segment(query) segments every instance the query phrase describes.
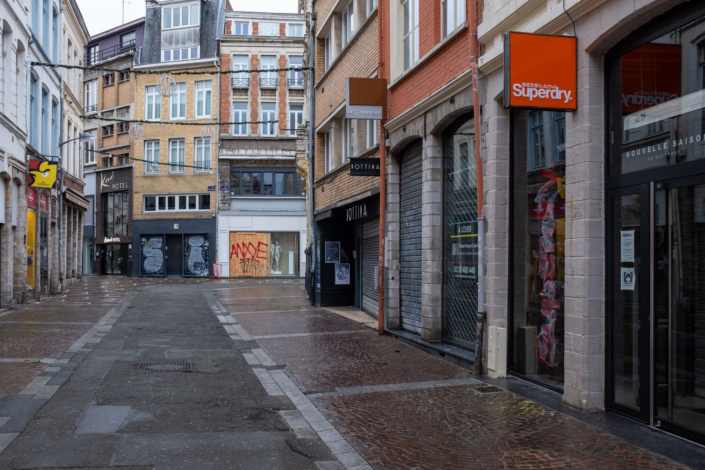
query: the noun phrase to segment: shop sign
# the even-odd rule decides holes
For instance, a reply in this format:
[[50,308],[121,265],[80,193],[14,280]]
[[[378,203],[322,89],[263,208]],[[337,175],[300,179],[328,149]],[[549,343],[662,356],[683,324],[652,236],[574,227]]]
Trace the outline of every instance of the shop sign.
[[105,244],[125,243],[129,243],[131,241],[131,237],[104,237],[102,243]]
[[367,204],[363,203],[358,205],[350,207],[346,211],[346,220],[348,222],[368,217]]
[[100,174],[100,178],[99,182],[100,192],[103,193],[121,191],[129,190],[131,181],[131,171],[129,170],[117,170],[102,172]]
[[27,203],[29,207],[35,207],[36,209],[36,193],[33,189],[29,188],[27,190]]
[[380,176],[380,158],[350,158],[350,176]]
[[511,32],[505,34],[504,51],[504,96],[505,108],[541,109],[550,110],[577,110],[577,39],[573,36],[556,36]]
[[50,189],[54,187],[57,180],[58,168],[58,164],[56,163],[46,161],[31,159],[29,163],[29,170],[28,185],[32,187],[37,187]]
[[374,78],[360,78],[348,77],[346,80],[346,119],[377,120],[386,119],[387,115],[387,83],[386,79]]
[[44,194],[40,194],[39,197],[39,206],[40,210],[46,211],[48,207],[48,203],[47,196]]

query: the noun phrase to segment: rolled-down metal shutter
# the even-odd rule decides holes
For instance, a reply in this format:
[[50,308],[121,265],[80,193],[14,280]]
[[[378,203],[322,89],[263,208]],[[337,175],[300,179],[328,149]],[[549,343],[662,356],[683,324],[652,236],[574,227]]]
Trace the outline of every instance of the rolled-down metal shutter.
[[401,300],[401,328],[420,334],[421,322],[422,256],[422,148],[420,142],[412,145],[403,152],[401,163],[400,203],[400,278]]
[[362,309],[370,314],[378,316],[378,292],[377,275],[379,264],[379,231],[380,225],[378,220],[363,224],[362,230]]

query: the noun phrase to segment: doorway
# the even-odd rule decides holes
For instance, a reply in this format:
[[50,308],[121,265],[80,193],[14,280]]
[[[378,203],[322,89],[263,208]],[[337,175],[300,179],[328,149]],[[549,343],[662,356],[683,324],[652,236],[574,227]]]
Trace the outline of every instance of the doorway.
[[607,246],[608,268],[608,403],[611,408],[652,425],[705,444],[705,313],[705,187],[702,176],[694,176],[608,191],[608,239]]
[[108,275],[122,275],[127,274],[128,244],[107,244],[105,246],[103,264],[103,274]]

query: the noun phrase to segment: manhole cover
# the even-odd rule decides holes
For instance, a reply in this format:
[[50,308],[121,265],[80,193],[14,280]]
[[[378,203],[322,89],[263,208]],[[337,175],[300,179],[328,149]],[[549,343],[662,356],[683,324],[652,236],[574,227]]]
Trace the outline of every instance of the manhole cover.
[[474,389],[477,391],[481,393],[492,393],[503,392],[504,390],[495,386],[489,386],[487,387],[481,387]]
[[138,369],[145,371],[153,371],[176,372],[192,372],[193,368],[191,363],[181,362],[164,362],[160,363],[141,363]]

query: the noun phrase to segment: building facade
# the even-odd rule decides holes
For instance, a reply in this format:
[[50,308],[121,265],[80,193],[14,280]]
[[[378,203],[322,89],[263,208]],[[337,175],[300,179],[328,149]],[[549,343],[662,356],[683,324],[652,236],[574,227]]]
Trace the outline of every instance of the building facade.
[[28,0],[23,1],[0,1],[0,109],[0,307],[25,301],[27,281],[26,235],[27,231],[26,165],[25,158],[29,129],[28,100],[28,68],[27,63],[32,32],[27,28],[30,20]]
[[87,197],[91,202],[85,218],[82,248],[83,252],[84,274],[108,275],[113,274],[132,274],[132,226],[133,198],[132,194],[135,147],[142,142],[129,137],[129,123],[104,120],[99,118],[135,120],[136,76],[130,73],[143,44],[145,19],[141,18],[92,37],[85,49],[84,62],[92,67],[113,69],[120,72],[87,71],[84,76],[84,98],[87,118],[84,129],[94,137],[84,143],[84,171]]
[[[217,242],[216,222],[217,148],[214,140],[217,134],[214,123],[218,117],[219,74],[208,75],[173,75],[173,83],[164,85],[157,74],[137,74],[135,111],[137,118],[156,122],[143,125],[144,138],[136,141],[133,187],[133,274],[139,276],[211,276]],[[147,2],[144,41],[136,71],[180,72],[217,72],[220,68],[217,52],[217,40],[224,29],[225,0],[182,1]]]
[[[221,68],[234,71],[231,76],[221,74],[220,91],[220,122],[265,122],[261,124],[236,124],[220,126],[218,148],[219,196],[218,235],[218,260],[226,277],[258,277],[303,276],[305,272],[305,249],[307,245],[307,165],[297,166],[297,160],[305,162],[303,148],[307,135],[302,125],[307,120],[308,107],[304,89],[307,84],[303,71],[273,71],[291,67],[303,67],[305,19],[303,14],[240,13],[228,9],[225,16],[225,28],[220,40]],[[236,71],[253,69],[274,70],[261,72],[241,73]]]
[[350,158],[379,158],[379,121],[346,119],[346,77],[374,78],[378,75],[378,28],[379,14],[376,0],[354,0],[350,2],[323,1],[314,3],[317,20],[315,31],[315,120],[313,126],[315,134],[314,179],[314,227],[316,231],[316,257],[315,303],[322,306],[356,306],[376,316],[378,308],[379,227],[379,176],[350,176]]

